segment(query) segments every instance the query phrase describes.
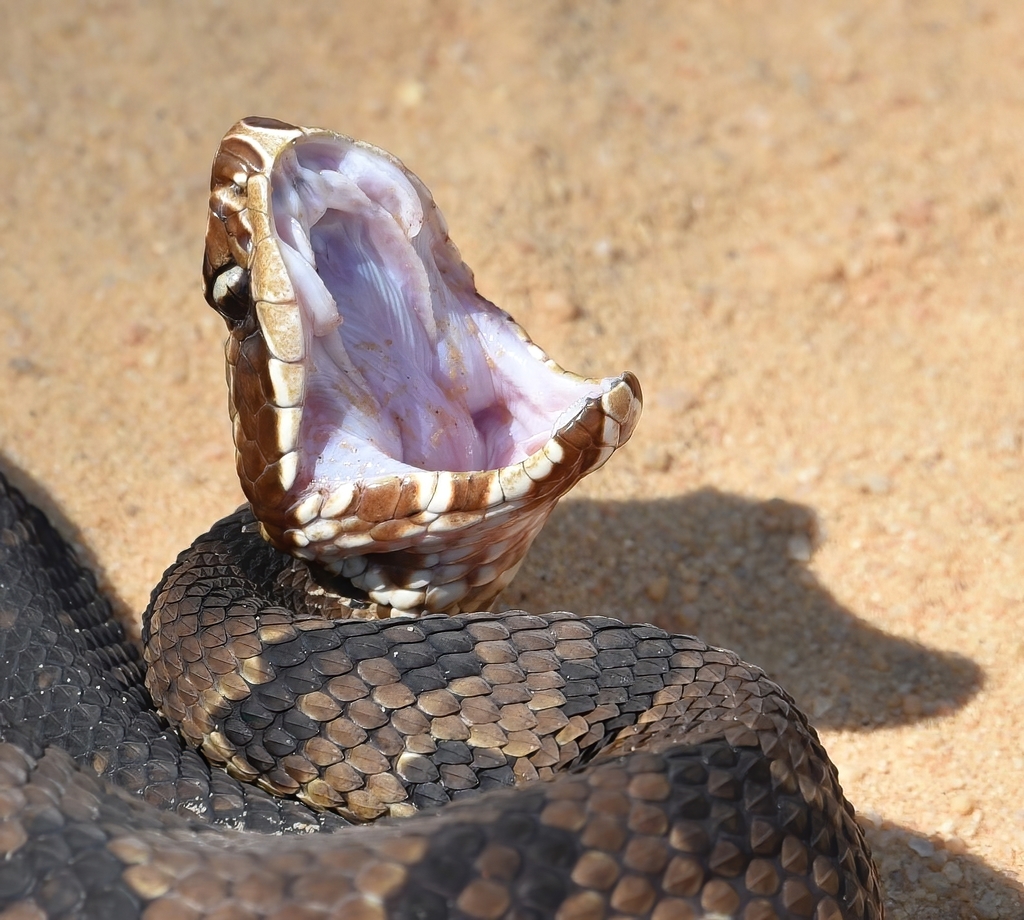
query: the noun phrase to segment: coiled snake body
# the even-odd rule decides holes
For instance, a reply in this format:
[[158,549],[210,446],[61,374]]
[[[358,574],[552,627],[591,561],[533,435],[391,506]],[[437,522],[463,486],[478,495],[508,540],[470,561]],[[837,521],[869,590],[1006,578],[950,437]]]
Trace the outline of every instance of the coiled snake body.
[[229,322],[228,366],[238,468],[249,505],[219,523],[178,558],[155,591],[144,623],[145,665],[119,629],[90,577],[39,512],[0,478],[0,853],[1,917],[292,918],[336,917],[348,920],[647,917],[653,920],[882,917],[881,898],[867,846],[818,738],[784,691],[732,653],[651,627],[565,613],[481,612],[506,585],[557,498],[628,438],[639,414],[639,388],[631,375],[594,381],[562,372],[507,316],[479,297],[424,186],[389,155],[335,134],[249,118],[228,132],[215,162],[205,274],[208,299]]

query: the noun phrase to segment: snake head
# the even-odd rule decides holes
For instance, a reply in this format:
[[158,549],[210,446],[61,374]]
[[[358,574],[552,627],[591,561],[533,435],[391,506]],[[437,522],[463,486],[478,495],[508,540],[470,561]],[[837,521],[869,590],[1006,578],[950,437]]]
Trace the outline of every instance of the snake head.
[[296,127],[270,119],[247,117],[228,131],[214,160],[204,277],[208,302],[225,318],[229,331],[226,353],[237,470],[264,537],[279,548],[347,579],[378,616],[485,609],[511,580],[530,544],[560,497],[629,438],[640,415],[642,396],[634,375],[588,379],[563,370],[504,312],[479,294],[425,185],[384,150],[323,129]]

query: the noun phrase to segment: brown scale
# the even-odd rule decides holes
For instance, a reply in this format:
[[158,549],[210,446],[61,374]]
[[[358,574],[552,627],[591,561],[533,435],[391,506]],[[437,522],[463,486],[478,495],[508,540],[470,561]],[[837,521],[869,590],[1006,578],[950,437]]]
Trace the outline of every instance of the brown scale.
[[[880,896],[865,841],[818,739],[788,698],[756,668],[697,640],[599,618],[579,619],[567,614],[482,614],[460,617],[461,629],[445,618],[367,623],[322,618],[331,598],[318,587],[296,619],[285,618],[277,591],[296,592],[294,564],[254,536],[243,513],[223,523],[178,559],[154,599],[185,597],[178,619],[154,612],[146,633],[151,692],[191,740],[236,775],[361,821],[454,799],[438,818],[421,816],[398,825],[421,844],[414,860],[393,863],[377,849],[392,831],[366,827],[329,857],[350,882],[336,879],[320,893],[325,917],[344,907],[355,916],[404,918],[403,904],[421,890],[431,893],[418,917],[514,917],[517,904],[568,920],[617,916],[668,919],[712,912],[746,918],[881,917]],[[203,587],[212,547],[229,542],[234,563],[231,579],[218,574],[215,591]],[[471,870],[448,885],[437,881],[452,850],[472,852]],[[379,905],[353,882],[368,867],[390,882]],[[260,863],[270,875],[310,872],[309,858],[291,855],[276,870],[274,861]],[[177,909],[192,876],[186,874],[157,898]],[[424,689],[438,661],[448,670],[447,685]],[[263,736],[241,739],[234,723],[265,724]],[[160,886],[140,871],[131,883],[154,893]],[[602,673],[615,675],[614,686],[597,687]],[[596,661],[636,664],[600,669]],[[551,868],[553,840],[563,849]],[[225,667],[236,659],[241,680]],[[531,874],[548,880],[531,889]],[[253,601],[250,580],[262,582]],[[293,710],[306,721],[288,723]],[[500,788],[529,781],[521,790]]]
[[[461,917],[490,920],[524,912],[575,920],[616,916],[673,920],[713,913],[746,919],[878,917],[877,892],[869,865],[831,846],[827,855],[798,828],[814,825],[814,810],[806,804],[787,814],[796,831],[786,832],[783,808],[759,820],[776,828],[774,835],[758,829],[753,857],[745,837],[757,824],[738,806],[738,793],[770,788],[776,807],[795,794],[773,784],[761,752],[714,740],[616,756],[606,750],[590,767],[523,790],[507,790],[456,803],[437,816],[330,837],[259,837],[222,831],[189,831],[176,815],[162,816],[161,824],[125,829],[131,805],[104,792],[96,779],[76,771],[66,754],[53,750],[37,764],[8,745],[0,745],[0,771],[9,781],[0,852],[16,852],[24,845],[37,801],[47,802],[50,833],[66,833],[87,817],[105,838],[105,851],[120,863],[123,886],[142,902],[146,920],[174,917],[359,917],[380,920],[402,917]],[[708,781],[716,770],[732,772],[736,788]]]

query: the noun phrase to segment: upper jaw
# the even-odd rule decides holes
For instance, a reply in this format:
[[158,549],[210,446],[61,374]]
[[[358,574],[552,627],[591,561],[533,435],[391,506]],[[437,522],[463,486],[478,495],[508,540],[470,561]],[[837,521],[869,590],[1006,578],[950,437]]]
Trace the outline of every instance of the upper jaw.
[[342,574],[375,606],[376,615],[483,609],[507,583],[557,499],[628,439],[640,415],[641,393],[634,375],[587,379],[562,370],[504,312],[480,296],[426,187],[395,158],[377,148],[330,132],[247,118],[228,132],[214,165],[208,246],[204,268],[208,299],[229,321],[228,374],[237,464],[242,485],[265,535],[275,546]]

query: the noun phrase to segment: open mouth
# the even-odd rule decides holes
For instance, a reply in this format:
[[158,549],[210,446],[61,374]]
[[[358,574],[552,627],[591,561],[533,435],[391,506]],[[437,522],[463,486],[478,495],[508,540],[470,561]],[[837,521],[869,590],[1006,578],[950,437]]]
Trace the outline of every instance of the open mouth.
[[567,421],[605,386],[556,371],[534,356],[507,316],[476,294],[471,273],[453,250],[439,211],[429,199],[425,202],[403,170],[375,152],[326,140],[312,140],[292,146],[277,162],[271,179],[274,228],[308,335],[306,408],[301,451],[315,466],[302,472],[311,479],[342,481],[425,470],[489,470],[521,462],[543,446],[563,418]]
[[[206,270],[208,299],[229,321],[228,361],[239,471],[246,493],[265,534],[275,545],[346,576],[377,605],[403,611],[478,609],[503,587],[557,499],[628,439],[640,412],[640,392],[635,377],[583,378],[560,369],[507,314],[476,293],[472,274],[449,239],[444,220],[423,184],[388,153],[340,135],[249,118],[228,134],[215,164]],[[514,561],[492,547],[507,542]]]

